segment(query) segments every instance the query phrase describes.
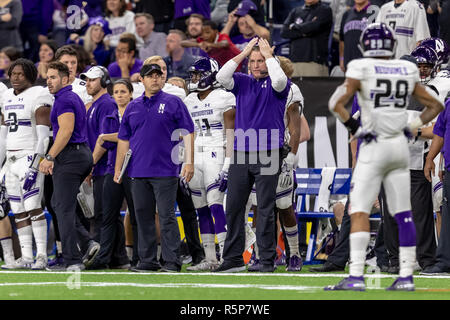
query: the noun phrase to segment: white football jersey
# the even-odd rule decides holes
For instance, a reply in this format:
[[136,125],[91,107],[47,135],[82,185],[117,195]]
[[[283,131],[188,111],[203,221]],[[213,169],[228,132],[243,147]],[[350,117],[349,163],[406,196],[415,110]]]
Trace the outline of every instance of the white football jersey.
[[376,19],[376,22],[383,22],[390,26],[395,32],[395,37],[397,40],[397,45],[395,58],[399,58],[404,55],[409,55],[416,47],[417,42],[430,37],[429,27],[428,26],[425,9],[421,3],[415,0],[406,0],[399,6],[395,8],[395,1],[390,1],[382,6]]
[[410,97],[415,88],[416,84],[420,82],[419,72],[417,66],[411,62],[404,60],[389,60],[370,58],[363,58],[350,61],[345,77],[360,80],[361,87],[357,94],[358,102],[361,108],[361,124],[364,129],[377,133],[379,137],[389,137],[396,136],[403,131],[407,124],[408,117],[406,109],[409,104]]
[[45,105],[52,106],[53,104],[53,97],[48,91],[48,89],[40,86],[35,86],[30,88],[15,96],[13,88],[9,89],[3,94],[1,102],[1,110],[5,124],[8,126],[8,130],[6,146],[6,150],[34,150],[37,142],[35,111],[40,107]]
[[292,103],[298,102],[300,103],[299,110],[301,116],[303,114],[304,100],[303,96],[299,88],[295,83],[291,83],[291,87],[288,96],[286,103],[285,110],[284,119],[285,129],[286,127],[285,134],[285,142],[288,142],[290,138],[289,130],[287,130],[288,124],[287,114],[288,108]]
[[450,92],[450,70],[446,69],[445,69],[441,71],[440,71],[435,77],[428,82],[428,86],[436,88],[439,94],[439,99],[444,105],[445,103],[446,98]]
[[8,89],[8,88],[4,83],[0,81],[0,100],[2,97],[3,93],[7,91]]
[[236,104],[236,100],[233,94],[222,89],[214,89],[204,100],[200,100],[196,92],[189,94],[184,101],[195,125],[195,130],[196,134],[195,143],[196,146],[220,147],[224,147],[226,142],[226,135],[223,114],[227,111],[233,108]]
[[92,96],[90,96],[87,92],[86,86],[86,82],[78,78],[75,78],[74,82],[70,85],[72,85],[72,91],[78,95],[81,99],[85,105],[93,100]]

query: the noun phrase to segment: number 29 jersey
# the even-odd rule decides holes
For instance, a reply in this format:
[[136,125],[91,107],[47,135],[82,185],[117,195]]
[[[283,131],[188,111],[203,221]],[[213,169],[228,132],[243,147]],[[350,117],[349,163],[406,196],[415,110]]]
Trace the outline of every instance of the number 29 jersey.
[[53,106],[53,96],[49,93],[48,89],[40,86],[35,86],[29,88],[17,95],[14,94],[14,89],[12,88],[7,90],[2,96],[0,103],[1,110],[5,124],[8,128],[6,147],[7,150],[34,150],[37,141],[35,113],[38,108],[45,105],[49,106]]
[[410,97],[415,88],[416,83],[420,83],[419,71],[416,65],[406,60],[389,60],[369,58],[364,58],[350,61],[345,77],[360,80],[361,86],[357,94],[358,101],[361,108],[361,124],[364,129],[374,132],[381,138],[387,138],[396,136],[403,131],[407,124],[408,116],[406,109],[409,103]]
[[216,89],[211,91],[205,99],[201,100],[198,97],[198,93],[196,92],[189,94],[184,101],[195,125],[195,130],[196,134],[195,143],[196,146],[212,147],[224,147],[226,142],[225,137],[225,128],[223,114],[227,111],[236,106],[236,100],[233,94],[222,89]]

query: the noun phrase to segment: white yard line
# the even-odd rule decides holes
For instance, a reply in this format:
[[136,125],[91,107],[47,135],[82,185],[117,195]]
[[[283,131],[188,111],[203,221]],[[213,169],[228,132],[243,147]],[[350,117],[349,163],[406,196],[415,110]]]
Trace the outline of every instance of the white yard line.
[[[102,272],[82,271],[80,275],[122,275],[145,276],[192,276],[196,277],[201,276],[215,276],[254,277],[298,277],[303,278],[332,277],[343,278],[349,275],[348,274],[318,273],[244,273],[206,273],[201,272],[193,273],[184,273],[152,272],[145,273],[127,272]],[[39,275],[48,274],[74,274],[74,272],[69,272],[33,271],[1,270],[0,275],[5,274],[41,274]],[[434,276],[415,275],[414,278],[419,279],[450,279],[450,275]],[[399,275],[379,274],[366,274],[365,278],[397,278]]]

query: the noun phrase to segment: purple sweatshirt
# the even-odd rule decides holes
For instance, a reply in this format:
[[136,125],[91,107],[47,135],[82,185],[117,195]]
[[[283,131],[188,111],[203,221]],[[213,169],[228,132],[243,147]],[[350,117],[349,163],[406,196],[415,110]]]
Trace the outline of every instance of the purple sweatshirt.
[[53,0],[22,0],[23,13],[22,20],[22,24],[31,25],[35,24],[39,25],[39,33],[42,35],[46,35],[50,30],[52,26],[52,19],[54,8],[53,4]]

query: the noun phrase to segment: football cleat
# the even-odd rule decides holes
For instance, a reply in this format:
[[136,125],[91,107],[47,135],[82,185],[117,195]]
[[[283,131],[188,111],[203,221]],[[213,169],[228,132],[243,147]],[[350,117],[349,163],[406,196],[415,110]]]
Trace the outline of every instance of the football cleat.
[[211,271],[216,269],[219,265],[220,264],[216,261],[212,261],[202,260],[201,262],[195,265],[190,266],[185,269],[188,271]]
[[82,260],[83,264],[87,267],[91,265],[93,262],[100,250],[100,244],[97,242],[93,240],[91,240],[90,239],[88,248],[85,254],[82,258]]
[[291,271],[296,272],[301,271],[303,264],[301,257],[300,257],[296,255],[292,255],[289,260],[289,264],[286,268],[286,271]]
[[349,277],[342,280],[336,285],[333,285],[325,287],[324,290],[327,291],[345,290],[352,291],[365,291],[365,287],[364,278],[363,276],[359,277],[349,276]]
[[386,288],[386,290],[391,291],[415,291],[415,287],[412,276],[407,276],[409,277],[398,277],[390,287]]
[[36,259],[35,263],[31,265],[31,269],[34,270],[45,270],[48,264],[47,256],[43,254],[39,254],[36,258]]
[[2,265],[2,269],[31,269],[33,262],[32,260],[25,260],[21,257],[10,264],[6,264]]

